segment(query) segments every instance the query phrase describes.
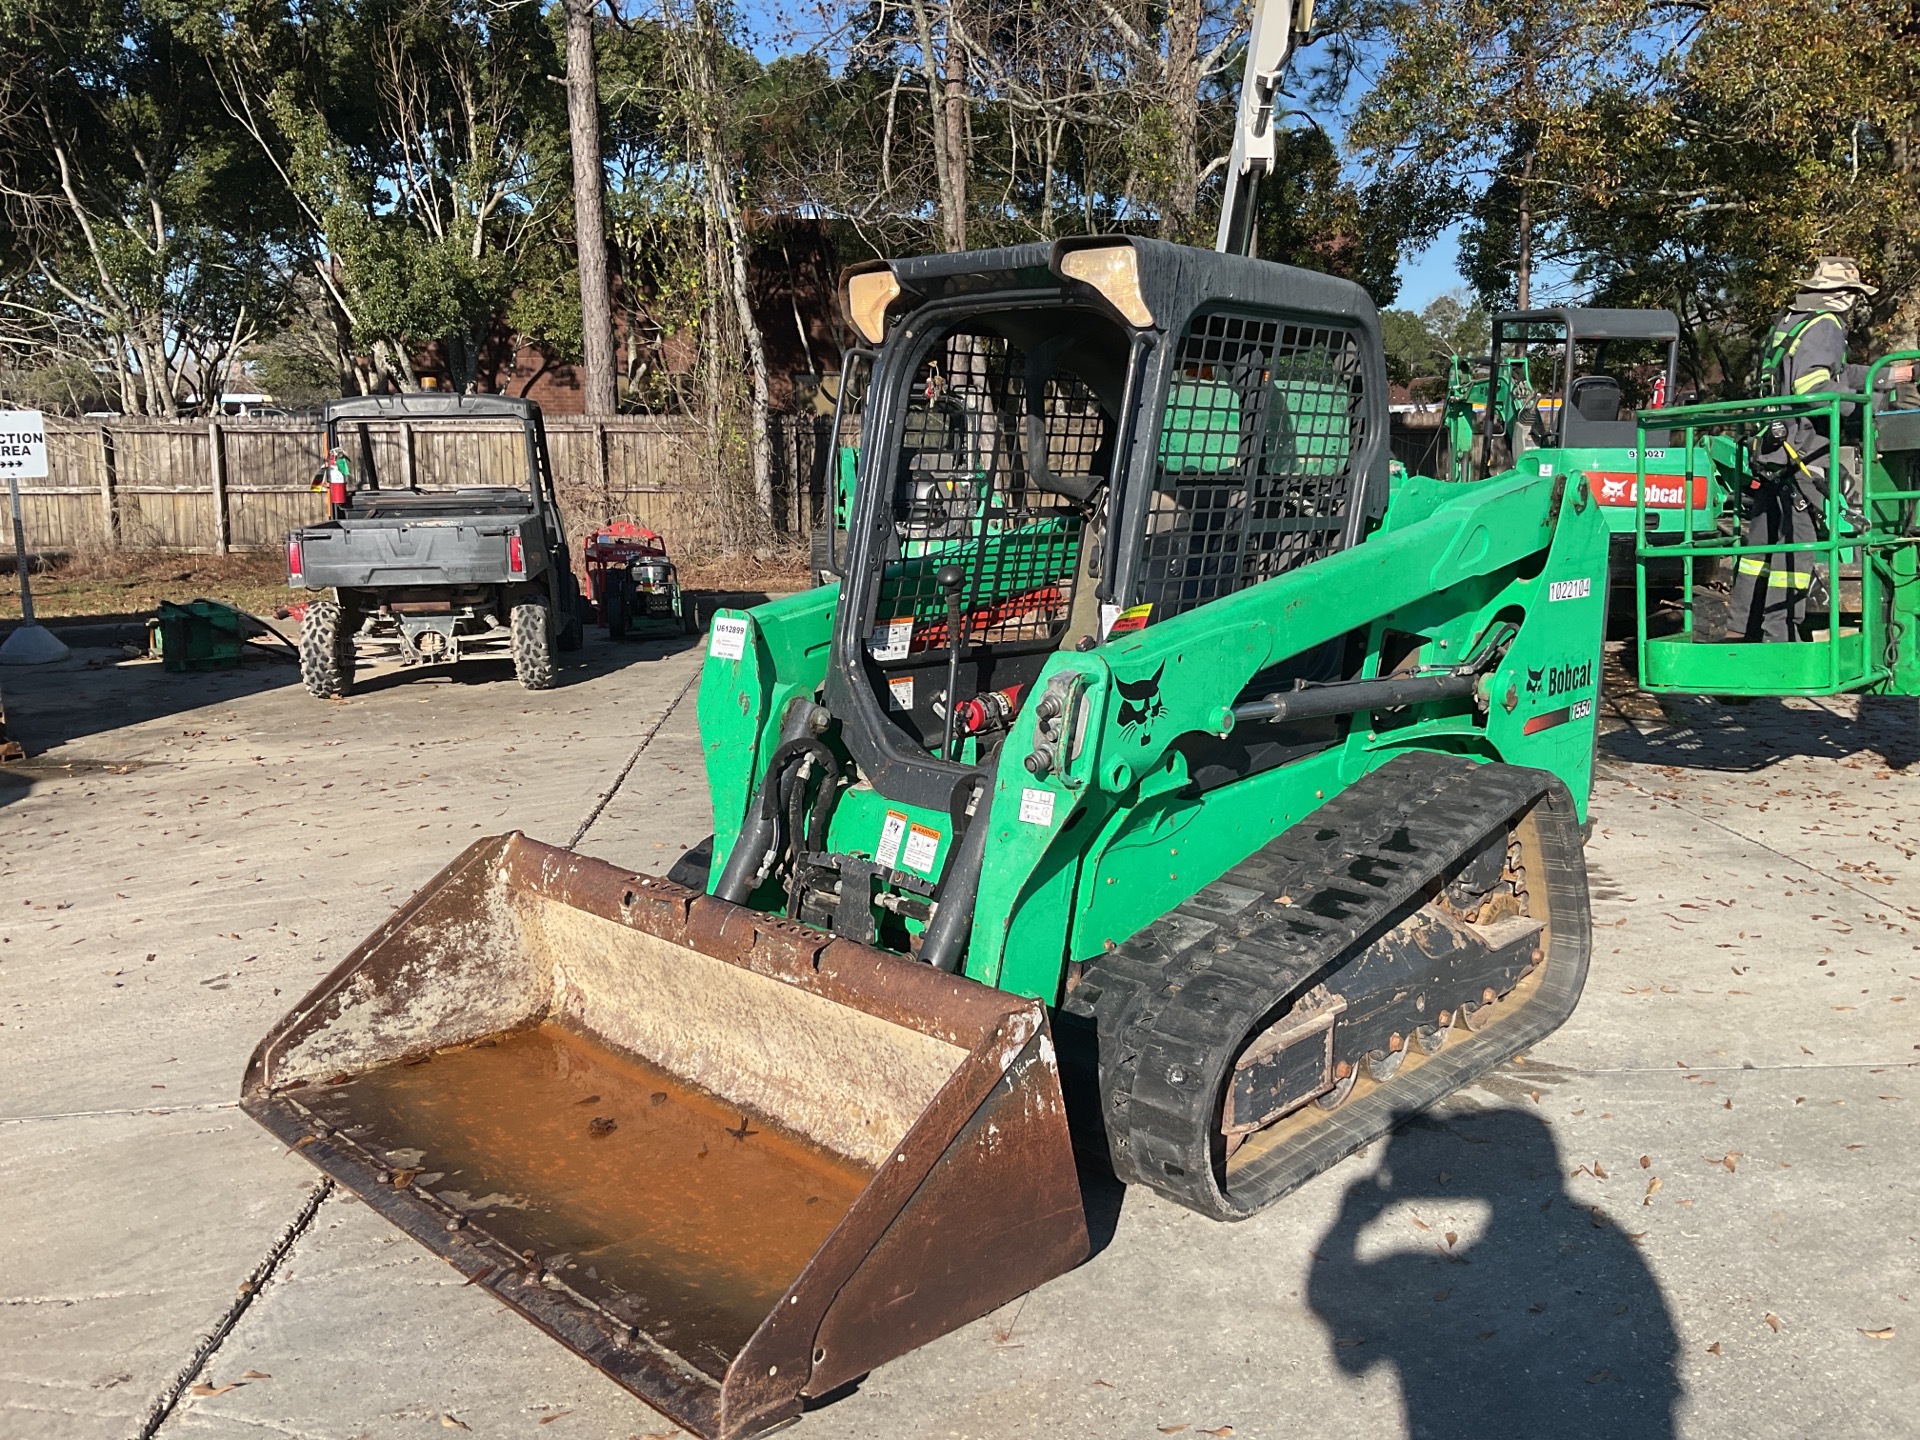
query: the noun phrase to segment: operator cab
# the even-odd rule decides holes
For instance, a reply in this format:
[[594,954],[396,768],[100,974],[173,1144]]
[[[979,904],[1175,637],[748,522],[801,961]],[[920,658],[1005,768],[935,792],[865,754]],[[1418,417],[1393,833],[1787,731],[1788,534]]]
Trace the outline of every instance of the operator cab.
[[988,760],[1056,651],[1091,649],[1353,544],[1386,498],[1385,390],[1370,301],[1351,284],[1256,260],[1137,240],[1078,242],[870,264],[843,279],[843,305],[873,349],[862,422],[857,491],[845,538],[843,594],[825,698],[862,773],[894,798],[945,807],[956,783]]
[[[1511,378],[1511,401],[1485,409],[1476,478],[1484,478],[1510,467],[1522,454],[1537,448],[1633,450],[1640,442],[1634,412],[1667,404],[1675,379],[1679,330],[1677,318],[1668,310],[1559,308],[1503,313],[1492,318],[1491,373]],[[1664,445],[1665,435],[1657,432],[1648,436],[1651,445]]]

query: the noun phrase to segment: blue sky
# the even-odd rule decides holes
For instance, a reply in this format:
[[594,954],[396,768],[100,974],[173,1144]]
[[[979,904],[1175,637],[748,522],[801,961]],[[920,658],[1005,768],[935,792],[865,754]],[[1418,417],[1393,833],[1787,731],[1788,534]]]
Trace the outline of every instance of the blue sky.
[[1401,286],[1393,307],[1418,311],[1447,291],[1465,288],[1465,281],[1459,270],[1460,227],[1456,225],[1443,232],[1427,249],[1401,265]]

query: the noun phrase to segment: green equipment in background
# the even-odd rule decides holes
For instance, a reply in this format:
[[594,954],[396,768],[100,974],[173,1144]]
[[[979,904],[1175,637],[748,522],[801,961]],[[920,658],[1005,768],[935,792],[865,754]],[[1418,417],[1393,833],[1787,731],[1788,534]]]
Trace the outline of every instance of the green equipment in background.
[[183,604],[161,600],[155,615],[148,621],[149,653],[160,658],[166,671],[179,672],[233,668],[240,665],[246,642],[247,617],[233,607],[214,600],[198,599]]
[[[1920,571],[1916,570],[1916,508],[1920,506],[1920,410],[1887,408],[1883,372],[1920,354],[1910,351],[1887,356],[1869,368],[1864,390],[1706,404],[1639,414],[1643,437],[1652,426],[1681,438],[1674,451],[1721,480],[1716,505],[1704,514],[1680,511],[1681,528],[1655,539],[1649,526],[1635,550],[1640,683],[1648,691],[1738,696],[1831,695],[1851,692],[1920,695]],[[1834,461],[1800,487],[1807,538],[1774,545],[1741,544],[1741,497],[1759,482],[1752,459],[1755,438],[1770,427],[1804,421],[1825,431]],[[1730,643],[1726,598],[1694,577],[1787,553],[1822,576],[1803,639]],[[1682,620],[1676,633],[1656,633],[1649,597],[1649,569],[1685,560]],[[1643,479],[1635,516],[1644,520],[1650,481]],[[1859,447],[1847,443],[1850,416],[1859,416]],[[1708,483],[1689,469],[1685,483]]]

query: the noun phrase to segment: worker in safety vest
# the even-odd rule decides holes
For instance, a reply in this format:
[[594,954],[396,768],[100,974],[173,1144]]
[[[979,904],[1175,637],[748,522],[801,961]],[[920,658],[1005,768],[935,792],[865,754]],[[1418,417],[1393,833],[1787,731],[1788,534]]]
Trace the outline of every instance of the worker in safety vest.
[[[1762,353],[1761,378],[1766,395],[1786,399],[1834,391],[1860,391],[1867,367],[1847,362],[1847,314],[1856,303],[1878,293],[1850,257],[1821,257],[1769,334]],[[1833,438],[1822,421],[1798,418],[1774,423],[1757,438],[1753,476],[1746,499],[1742,545],[1815,542],[1825,538]],[[1803,638],[1806,604],[1814,576],[1813,551],[1780,551],[1738,557],[1730,610],[1730,640],[1795,640]],[[1891,367],[1885,378],[1896,383],[1911,379],[1912,366]],[[1841,406],[1842,418],[1852,415],[1854,405]]]

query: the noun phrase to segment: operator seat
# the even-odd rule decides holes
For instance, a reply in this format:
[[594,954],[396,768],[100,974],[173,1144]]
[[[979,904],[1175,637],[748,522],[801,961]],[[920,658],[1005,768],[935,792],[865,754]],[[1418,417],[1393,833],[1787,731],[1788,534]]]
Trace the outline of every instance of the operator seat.
[[1631,448],[1638,443],[1638,428],[1632,411],[1624,408],[1623,388],[1618,378],[1608,375],[1598,374],[1579,377],[1573,381],[1569,399],[1569,414],[1563,417],[1561,444],[1567,447]]
[[1594,422],[1613,422],[1619,420],[1623,397],[1622,385],[1617,378],[1606,375],[1590,375],[1575,379],[1572,389],[1572,402],[1575,412],[1584,420]]

